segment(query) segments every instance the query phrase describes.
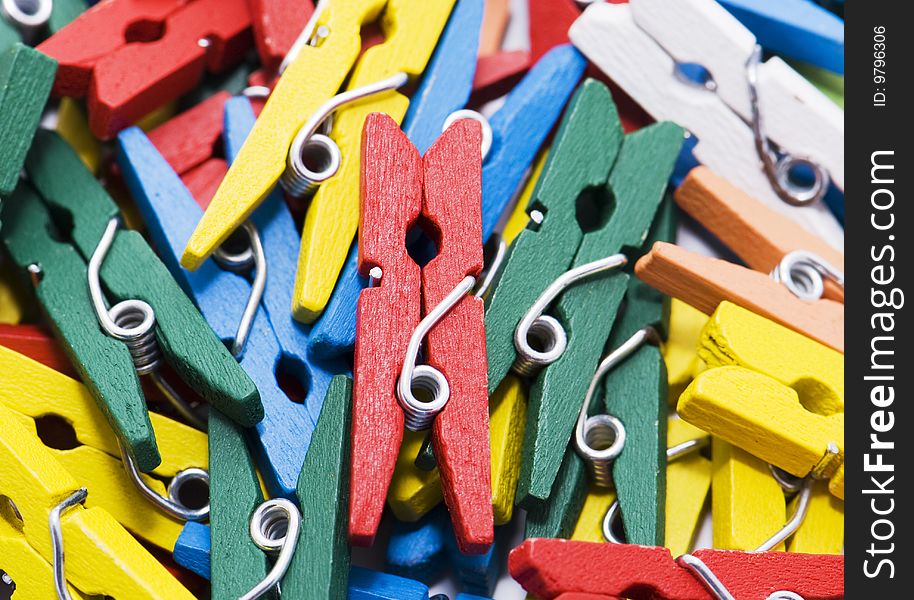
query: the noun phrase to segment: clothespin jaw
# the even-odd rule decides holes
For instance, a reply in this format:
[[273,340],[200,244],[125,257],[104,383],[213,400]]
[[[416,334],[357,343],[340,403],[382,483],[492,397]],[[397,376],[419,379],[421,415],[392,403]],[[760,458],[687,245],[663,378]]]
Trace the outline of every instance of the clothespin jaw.
[[[810,474],[818,478],[831,478],[830,492],[843,500],[844,414],[840,413],[824,416],[810,412],[801,405],[797,392],[768,376],[740,367],[718,367],[704,372],[693,381],[680,398],[677,409],[682,418],[703,429],[798,477],[804,477]],[[760,397],[767,399],[763,404],[756,401]]]
[[[527,591],[543,599],[566,598],[568,594],[591,594],[635,600],[711,600],[714,596],[701,584],[699,579],[672,557],[668,549],[660,547],[582,542],[554,539],[528,539],[509,554],[509,570]],[[844,596],[844,558],[839,555],[777,553],[772,552],[752,553],[711,549],[694,551],[691,555],[703,561],[734,597],[749,600],[764,600],[775,591],[791,591],[805,599],[838,600]]]
[[[700,166],[691,170],[677,189],[675,195],[677,204],[723,242],[751,268],[764,273],[771,273],[788,253],[799,250],[812,252],[843,272],[844,268],[843,254],[817,236],[812,234],[792,220],[755,199],[706,167]],[[844,288],[829,278],[823,280],[825,297],[843,303]]]
[[774,281],[768,276],[722,260],[710,258],[690,252],[676,245],[659,242],[634,267],[638,278],[664,293],[684,301],[706,314],[711,314],[722,301],[731,302],[807,336],[842,353],[844,345],[844,306],[832,300],[804,301],[797,298],[781,284]]
[[251,15],[255,42],[260,62],[266,69],[276,70],[311,17],[315,7],[310,0],[300,3],[290,3],[283,0],[249,0],[248,5]]
[[[0,195],[7,197],[17,186],[24,161],[37,128],[52,85],[57,67],[56,61],[36,50],[16,42],[7,49],[0,43],[0,166]],[[4,21],[0,17],[0,28]]]
[[[60,67],[54,87],[55,96],[87,97],[90,127],[99,139],[110,139],[121,129],[138,121],[141,117],[190,91],[206,71],[222,71],[241,61],[250,44],[249,28],[252,22],[245,0],[205,0],[187,3],[176,0],[147,3],[120,1],[100,3],[86,11],[66,27],[39,45],[38,49],[59,61]],[[206,39],[208,44],[198,44],[199,39]],[[135,68],[141,61],[145,68]]]
[[[426,314],[453,292],[455,283],[478,274],[482,266],[478,203],[480,184],[478,125],[463,120],[451,126],[422,159],[391,118],[371,114],[363,134],[361,226],[359,244],[360,272],[380,277],[380,286],[366,288],[358,299],[350,512],[350,541],[370,545],[377,527],[402,435],[404,417],[394,393],[413,328],[419,323],[419,292],[423,288]],[[443,487],[462,551],[482,553],[492,542],[492,514],[489,476],[488,421],[481,300],[465,296],[428,332],[427,359],[449,381],[450,399],[434,420],[432,437]],[[422,271],[410,259],[404,245],[407,230],[422,214],[441,251]]]
[[740,366],[768,375],[804,394],[803,402],[807,409],[825,416],[844,411],[844,358],[842,354],[807,337],[734,304],[725,301],[720,304],[705,324],[698,341],[698,354],[705,363],[711,367],[731,365]]
[[[63,512],[59,519],[69,565],[65,572],[69,582],[85,594],[151,599],[179,598],[191,600],[193,596],[179,583],[103,509],[77,506]],[[12,501],[21,517],[22,531],[29,544],[48,562],[55,560],[51,537],[47,530],[51,509],[78,490],[79,484],[51,455],[34,434],[27,432],[10,409],[0,405],[0,493]]]

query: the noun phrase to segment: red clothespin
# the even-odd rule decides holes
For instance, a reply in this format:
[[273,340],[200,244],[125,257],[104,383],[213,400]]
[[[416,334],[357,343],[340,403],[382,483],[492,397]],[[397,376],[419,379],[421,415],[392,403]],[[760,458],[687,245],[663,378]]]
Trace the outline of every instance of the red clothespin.
[[[481,238],[481,129],[477,123],[462,119],[450,127],[422,157],[391,117],[374,113],[366,120],[362,136],[361,179],[361,220],[359,230],[359,267],[362,274],[373,278],[373,285],[361,292],[358,304],[355,353],[349,538],[354,545],[370,545],[376,534],[403,433],[404,419],[410,428],[419,429],[433,418],[431,438],[440,473],[445,502],[449,508],[460,550],[471,555],[485,552],[493,540],[493,514],[491,500],[485,341],[482,300],[467,295],[483,265]],[[436,243],[438,254],[421,271],[409,256],[405,243],[408,229],[419,220]],[[415,350],[424,326],[431,323],[424,347],[427,364],[417,367],[412,375],[403,366],[415,364],[415,352],[408,356],[408,346]],[[412,390],[427,388],[431,401],[426,403],[411,401]],[[452,306],[434,323],[434,313],[447,305]],[[445,385],[430,372],[435,369],[446,381]],[[420,327],[420,312],[427,316]]]
[[276,71],[285,56],[307,23],[314,11],[314,4],[309,0],[302,0],[298,2],[291,2],[287,0],[247,0],[251,15],[257,52],[264,67],[271,71]]
[[[527,540],[509,553],[509,569],[511,574],[528,592],[543,600],[558,598],[584,600],[588,594],[633,600],[715,600],[728,597],[740,600],[766,600],[778,591],[792,592],[807,600],[839,600],[844,598],[844,560],[842,555],[808,554],[773,552],[749,552],[722,550],[700,550],[674,560],[668,548],[622,544],[610,544],[539,538]],[[709,591],[708,578],[715,578],[721,586],[716,594]]]
[[113,0],[96,4],[41,44],[38,49],[57,60],[59,64],[53,91],[58,96],[87,97],[90,129],[100,139],[109,139],[119,130],[167,102],[177,98],[197,84],[205,70],[217,73],[240,61],[251,44],[250,31],[251,19],[245,0]]
[[473,82],[471,104],[479,105],[507,94],[524,76],[533,64],[530,58],[530,52],[523,50],[505,51],[478,58]]
[[225,103],[232,96],[227,91],[219,91],[203,101],[173,117],[148,133],[148,138],[177,174],[182,176],[215,156],[222,154],[221,149]]

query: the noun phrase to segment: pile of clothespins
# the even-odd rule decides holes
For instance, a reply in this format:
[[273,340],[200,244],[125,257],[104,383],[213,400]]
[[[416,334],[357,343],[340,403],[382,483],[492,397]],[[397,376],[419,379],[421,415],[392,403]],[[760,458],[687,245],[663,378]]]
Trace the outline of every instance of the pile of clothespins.
[[843,597],[844,366],[843,151],[843,1],[777,0],[285,0],[1,0],[0,53],[0,599],[335,599],[522,598],[577,600],[831,600]]

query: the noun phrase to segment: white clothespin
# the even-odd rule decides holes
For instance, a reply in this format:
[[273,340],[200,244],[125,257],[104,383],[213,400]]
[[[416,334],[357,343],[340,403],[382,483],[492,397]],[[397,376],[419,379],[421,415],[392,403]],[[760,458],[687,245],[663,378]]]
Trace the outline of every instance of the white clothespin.
[[[821,201],[802,208],[791,206],[781,199],[763,167],[753,131],[749,64],[756,51],[755,36],[713,0],[633,0],[627,5],[594,4],[569,29],[570,41],[657,120],[673,120],[689,130],[699,141],[693,152],[698,160],[760,200],[804,225],[808,230],[839,246],[843,243],[843,229]],[[839,188],[843,188],[843,112],[814,87],[777,57],[754,67],[763,138],[777,146],[780,152],[809,160],[824,169]],[[713,79],[706,87],[677,75],[682,65],[701,65]]]

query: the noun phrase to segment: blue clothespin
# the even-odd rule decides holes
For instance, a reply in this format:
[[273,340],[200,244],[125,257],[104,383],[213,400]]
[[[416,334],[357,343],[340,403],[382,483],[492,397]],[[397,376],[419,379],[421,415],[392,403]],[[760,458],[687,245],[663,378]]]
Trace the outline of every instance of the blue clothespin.
[[449,566],[454,572],[465,591],[482,595],[491,595],[499,576],[499,563],[494,544],[485,554],[472,556],[462,554],[457,547],[453,530],[446,512],[441,506],[415,523],[397,521],[388,543],[386,559],[386,569],[395,574],[425,582],[435,581]]
[[[348,600],[429,600],[428,586],[417,581],[352,565],[349,575]],[[210,527],[204,524],[189,522],[180,535],[174,556],[177,563],[208,580],[210,576]],[[462,595],[467,600],[476,600],[474,596]]]
[[840,74],[844,74],[844,22],[840,17],[809,0],[717,0],[725,8],[756,36],[759,44],[770,51],[815,65]]
[[[557,46],[542,57],[507,97],[503,106],[490,120],[493,137],[491,149],[483,164],[483,240],[488,239],[521,183],[536,154],[556,122],[583,72],[586,61],[571,45]],[[335,289],[321,319],[314,326],[311,351],[322,357],[338,356],[353,350],[355,337],[355,311],[359,291],[367,285],[367,280],[359,276],[357,270],[357,251],[355,246],[348,257]],[[472,70],[464,94],[449,96],[422,90],[425,86],[449,89],[453,93],[454,88],[445,85],[440,76],[428,71],[405,119],[404,131],[422,152],[440,132],[443,117],[462,107],[470,96]],[[448,40],[452,23],[450,23],[431,65],[440,67],[450,65],[448,61],[438,58]],[[435,111],[421,108],[426,101],[437,103],[440,107]],[[454,12],[466,10],[459,2]],[[456,80],[465,80],[461,74]]]
[[[267,415],[254,432],[260,467],[268,486],[275,495],[293,498],[297,480],[326,389],[333,374],[346,371],[342,362],[320,365],[304,356],[301,349],[307,347],[307,330],[296,332],[284,326],[277,310],[272,311],[279,329],[275,329],[268,309],[277,304],[276,297],[282,294],[282,278],[291,273],[283,264],[283,256],[289,246],[281,246],[288,236],[282,233],[281,207],[268,201],[263,215],[257,215],[267,263],[268,285],[273,282],[268,303],[266,290],[254,318],[249,337],[240,361],[261,392]],[[131,128],[119,134],[119,159],[128,185],[146,221],[151,235],[171,272],[195,301],[205,318],[222,339],[231,339],[234,335],[251,288],[247,279],[222,269],[212,262],[195,272],[185,271],[178,262],[185,243],[202,212],[178,177],[139,129]],[[304,407],[292,402],[278,385],[275,374],[278,367],[290,365],[289,371],[309,390]],[[232,142],[226,141],[227,153],[241,145],[234,136],[246,132],[242,127],[233,125],[228,130],[233,134]],[[286,225],[295,228],[289,216]],[[251,112],[247,128],[254,119]],[[276,240],[266,238],[275,234]]]

